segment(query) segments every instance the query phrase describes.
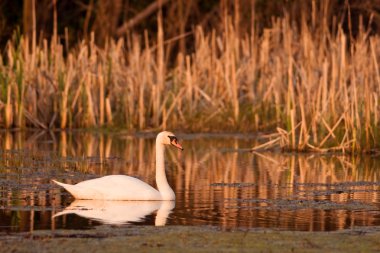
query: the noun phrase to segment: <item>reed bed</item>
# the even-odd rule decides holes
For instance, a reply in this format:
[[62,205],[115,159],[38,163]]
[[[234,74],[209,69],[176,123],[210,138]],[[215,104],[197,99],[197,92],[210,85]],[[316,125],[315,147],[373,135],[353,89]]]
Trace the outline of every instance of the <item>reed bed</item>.
[[271,27],[266,28],[259,35],[253,28],[251,33],[240,35],[233,19],[226,14],[222,31],[207,32],[201,27],[196,27],[193,32],[194,52],[188,55],[178,54],[170,65],[166,59],[167,43],[161,17],[159,15],[157,38],[151,38],[147,32],[141,36],[135,34],[116,40],[109,39],[103,48],[94,44],[94,33],[88,42],[83,41],[68,51],[69,46],[53,38],[51,42],[42,39],[40,43],[30,43],[28,38],[16,35],[8,44],[0,60],[0,81],[1,85],[0,102],[0,125],[5,128],[17,128],[34,127],[48,129],[122,127],[130,130],[147,129],[180,129],[187,131],[277,131],[269,137],[269,142],[257,148],[280,147],[287,150],[313,151],[370,152],[378,149],[379,103],[380,74],[379,70],[380,38],[372,35],[361,24],[356,38],[346,34],[339,26],[334,33],[322,25],[318,28],[313,27],[304,19],[298,29],[287,17],[274,19]]

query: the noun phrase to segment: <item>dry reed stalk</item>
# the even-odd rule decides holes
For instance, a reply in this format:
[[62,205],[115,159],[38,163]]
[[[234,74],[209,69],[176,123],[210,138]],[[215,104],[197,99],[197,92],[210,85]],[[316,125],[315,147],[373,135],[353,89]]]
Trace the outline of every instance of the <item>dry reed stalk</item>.
[[328,70],[329,68],[327,60],[326,59],[323,63],[323,68],[322,66],[323,71],[321,80],[322,84],[321,85],[322,89],[321,96],[321,106],[320,111],[321,109],[321,114],[325,113],[326,109],[327,111],[328,93],[328,73],[329,75]]
[[343,107],[344,108],[349,108],[349,98],[346,84],[347,82],[347,78],[346,80],[347,75],[346,71],[347,67],[346,51],[347,51],[346,45],[347,41],[346,40],[346,36],[341,31],[339,38],[340,36],[340,46],[341,50],[340,55],[341,55],[340,64],[340,73],[339,86],[339,90],[343,93],[342,95],[344,100]]
[[275,144],[276,145],[279,141],[280,143],[281,137],[278,137],[274,139],[260,145],[256,146],[251,149],[251,151],[264,150],[269,148],[273,148]]
[[99,92],[99,126],[104,126],[105,122],[104,118],[105,100],[105,91],[103,74],[103,70],[101,64],[99,67],[98,65],[97,76],[98,74]]
[[87,120],[83,123],[85,123],[87,127],[92,127],[96,126],[95,113],[94,111],[93,98],[91,91],[91,86],[92,80],[91,73],[87,73],[84,82],[84,87],[85,89],[87,102],[86,113]]
[[73,60],[72,55],[68,55],[68,60],[66,72],[65,74],[61,73],[63,74],[61,75],[65,75],[65,79],[62,82],[60,89],[61,96],[60,97],[60,128],[64,130],[67,126],[68,111],[67,110],[68,108],[69,90],[73,80],[74,74],[73,64]]
[[160,125],[159,122],[160,116],[161,100],[162,94],[164,91],[165,72],[164,65],[164,33],[162,21],[162,15],[161,10],[158,15],[157,23],[158,27],[157,38],[157,54],[156,58],[157,62],[157,70],[156,74],[157,78],[156,84],[154,92],[154,106],[153,111],[154,123],[156,126]]
[[29,120],[35,127],[45,129],[45,130],[49,128],[45,125],[45,124],[41,122],[37,119],[30,113],[26,110],[23,110],[25,118]]
[[140,129],[143,129],[146,125],[146,105],[148,104],[146,101],[146,93],[148,81],[149,80],[151,79],[151,69],[149,64],[151,57],[151,52],[149,44],[149,40],[147,31],[145,31],[144,34],[145,49],[143,53],[143,60],[142,58],[143,63],[141,63],[143,66],[143,70],[141,74],[141,82],[139,85],[139,94],[138,107],[139,123],[138,125]]
[[371,115],[370,111],[372,107],[372,97],[369,90],[369,82],[367,78],[366,77],[364,84],[364,97],[368,98],[368,101],[364,102],[364,118],[365,124],[364,128],[365,132],[365,147],[368,151],[370,148],[370,137],[373,136],[372,132]]
[[[305,104],[304,97],[302,93],[300,93],[299,96],[299,103],[301,115],[301,126],[300,131],[298,144],[297,149],[300,150],[304,150],[306,145],[307,144],[309,140],[309,136],[307,128],[307,123],[305,111]],[[299,82],[297,82],[298,84],[299,87]]]
[[11,88],[9,84],[7,85],[6,86],[6,101],[4,111],[5,128],[9,128],[12,126],[13,122],[13,116],[11,96]]
[[15,79],[16,85],[14,85],[16,99],[17,101],[15,109],[15,115],[16,119],[15,121],[16,127],[23,128],[24,126],[24,100],[25,90],[24,73],[23,66],[22,62],[18,61],[16,61]]
[[209,54],[210,54],[208,63],[207,61],[206,63],[211,67],[209,69],[210,73],[206,81],[207,83],[212,85],[211,91],[210,94],[215,94],[216,92],[216,85],[214,85],[215,79],[217,78],[216,71],[217,71],[215,67],[217,64],[217,49],[216,34],[214,29],[211,33],[211,44],[209,50]]
[[290,111],[290,115],[291,131],[291,135],[292,139],[290,141],[291,145],[291,149],[294,150],[295,150],[296,146],[296,140],[295,123],[295,111],[296,110],[292,109]]
[[[231,53],[232,55],[231,49],[232,51],[230,44],[231,44],[230,39],[230,18],[228,15],[227,9],[225,6],[224,18],[223,16],[224,21],[223,26],[224,24],[224,33],[225,33],[223,37],[223,45],[225,52],[224,51],[225,57],[225,62],[222,62],[224,71],[224,76],[223,76],[225,84],[226,84],[226,92],[228,99],[232,104],[233,102],[233,94],[231,80],[231,72],[230,74],[231,68]],[[232,106],[233,109],[233,103],[231,106]]]
[[337,96],[336,92],[339,88],[335,86],[338,82],[339,71],[337,62],[338,62],[336,50],[334,50],[331,57],[331,78],[330,82],[331,82],[329,90],[329,109],[331,113],[331,119],[332,121],[336,121],[338,114],[337,116],[336,107],[337,107],[336,102]]
[[112,126],[113,124],[112,108],[111,104],[110,99],[109,97],[106,97],[105,102],[105,109],[106,113],[107,123],[108,126]]
[[239,95],[236,70],[235,54],[232,52],[233,53],[231,56],[232,59],[231,64],[231,74],[232,92],[232,96],[233,112],[235,123],[236,124],[240,123],[239,122],[240,107],[239,104]]
[[[164,116],[163,114],[163,122],[162,126],[164,130],[165,128],[163,127],[167,125],[167,123],[166,123],[169,117],[173,111],[178,102],[182,97],[182,96],[185,92],[185,88],[182,88],[173,100],[172,104],[170,106],[166,112]],[[167,97],[169,97],[168,95]]]
[[378,90],[380,90],[380,72],[379,66],[376,55],[375,47],[374,43],[376,43],[374,38],[372,36],[369,41],[370,42],[371,56],[373,61],[375,74],[376,74],[376,79],[378,87]]
[[325,126],[328,130],[329,132],[327,136],[326,134],[326,136],[319,144],[319,148],[321,148],[326,141],[331,137],[329,136],[333,136],[333,138],[336,138],[334,134],[335,129],[339,126],[340,122],[344,119],[344,113],[335,124],[331,129],[322,117],[322,120]]
[[224,71],[224,81],[226,88],[226,95],[227,101],[230,105],[233,113],[233,117],[236,123],[237,118],[236,111],[237,113],[235,95],[236,90],[235,84],[236,84],[235,80],[234,65],[235,60],[234,57],[234,42],[233,44],[234,31],[233,27],[231,23],[231,17],[227,13],[227,8],[225,9],[224,26],[224,31],[225,33],[223,37],[223,46],[225,49],[225,60],[226,61],[222,62]]
[[30,66],[32,71],[35,67],[36,51],[36,39],[37,41],[36,34],[36,12],[35,7],[36,9],[35,0],[32,0],[32,9],[33,7],[32,14],[32,23],[33,21],[32,28],[32,50],[31,61]]
[[353,101],[351,101],[351,105],[350,109],[351,115],[350,120],[352,132],[352,136],[351,137],[353,141],[352,148],[354,150],[358,149],[359,147],[358,148],[359,143],[357,142],[358,132],[360,130],[355,127],[360,127],[360,126],[357,121],[358,120],[357,115],[357,107],[358,105],[356,87],[356,76],[352,71],[350,79],[354,82],[352,87],[350,87],[353,94]]
[[186,56],[186,68],[185,72],[186,78],[186,91],[187,103],[189,103],[189,113],[192,114],[193,112],[194,107],[193,94],[193,87],[192,74],[191,67],[190,56]]

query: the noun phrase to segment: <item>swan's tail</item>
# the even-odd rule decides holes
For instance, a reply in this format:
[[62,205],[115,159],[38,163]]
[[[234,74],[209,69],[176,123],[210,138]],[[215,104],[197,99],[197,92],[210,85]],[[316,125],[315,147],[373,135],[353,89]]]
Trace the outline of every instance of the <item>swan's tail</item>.
[[54,180],[51,181],[54,182],[54,183],[63,187],[66,188],[66,186],[70,186],[70,185],[62,183],[58,181]]
[[64,210],[60,212],[59,212],[52,216],[54,218],[64,215],[75,213],[75,210]]
[[75,197],[79,196],[78,195],[78,190],[76,186],[74,185],[67,184],[59,182],[55,180],[52,180],[53,182],[62,187]]

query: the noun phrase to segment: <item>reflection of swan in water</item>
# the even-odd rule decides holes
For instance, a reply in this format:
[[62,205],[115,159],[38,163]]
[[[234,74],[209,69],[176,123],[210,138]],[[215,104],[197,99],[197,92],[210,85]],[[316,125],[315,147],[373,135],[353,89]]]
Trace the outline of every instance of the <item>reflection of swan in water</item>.
[[94,220],[96,220],[105,224],[126,224],[132,222],[136,222],[143,221],[146,216],[157,210],[155,222],[155,226],[164,226],[168,217],[175,205],[175,201],[115,201],[93,200],[76,200],[62,211],[52,216],[55,217],[67,214],[75,214],[82,217]]
[[73,195],[77,199],[91,199],[114,200],[174,200],[175,196],[174,192],[168,183],[165,172],[164,151],[166,145],[170,145],[183,150],[182,146],[178,142],[174,134],[170,132],[165,131],[158,134],[156,140],[156,182],[158,190],[149,185],[144,182],[133,177],[122,175],[114,175],[106,176],[81,182],[75,185],[66,184],[53,180],[57,184],[63,187]]

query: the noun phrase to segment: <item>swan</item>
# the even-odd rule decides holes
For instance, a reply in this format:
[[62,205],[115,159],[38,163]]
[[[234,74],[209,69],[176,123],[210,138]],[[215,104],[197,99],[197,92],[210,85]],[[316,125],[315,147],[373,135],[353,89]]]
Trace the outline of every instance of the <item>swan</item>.
[[69,193],[73,195],[75,199],[94,200],[113,200],[117,201],[124,200],[175,200],[175,194],[174,192],[168,183],[166,176],[165,169],[164,153],[165,145],[170,145],[182,150],[183,150],[182,146],[178,143],[177,137],[172,132],[164,131],[158,134],[156,138],[156,182],[158,190],[157,190],[148,184],[136,178],[123,175],[111,175],[84,181],[74,185],[67,184],[52,180],[55,183],[66,189]]

